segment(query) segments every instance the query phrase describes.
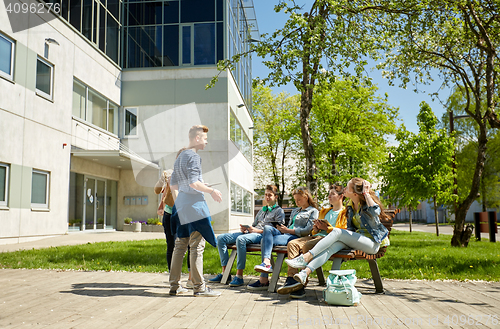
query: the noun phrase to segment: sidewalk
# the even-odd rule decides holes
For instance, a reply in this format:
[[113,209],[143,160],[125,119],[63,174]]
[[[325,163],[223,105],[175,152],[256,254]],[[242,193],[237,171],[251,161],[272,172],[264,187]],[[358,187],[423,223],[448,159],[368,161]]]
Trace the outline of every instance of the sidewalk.
[[[225,285],[211,283],[211,287],[223,293],[217,298],[193,298],[191,290],[188,294],[174,297],[168,295],[168,273],[96,272],[50,270],[24,270],[0,269],[0,328],[17,328],[34,327],[56,329],[65,328],[166,328],[232,328],[371,328],[500,328],[500,282],[479,282],[383,280],[385,294],[375,294],[372,280],[359,279],[356,286],[363,295],[359,306],[353,307],[328,306],[322,302],[322,288],[315,278],[306,289],[306,297],[300,300],[267,292],[252,292],[243,287],[231,288]],[[13,245],[0,245],[1,251],[47,247],[91,242],[164,238],[163,233],[103,232],[99,233],[76,233]],[[254,281],[258,277],[245,277],[245,284]]]
[[[423,232],[432,233],[436,234],[436,228],[435,224],[430,224],[412,223],[412,231],[419,232]],[[439,225],[439,234],[448,235],[453,235],[453,225]],[[409,223],[396,223],[391,227],[394,229],[404,231],[409,231]],[[481,233],[481,240],[489,240],[489,233]],[[500,238],[497,233],[496,238],[497,242]],[[473,232],[472,238],[476,237],[475,236],[475,232]]]

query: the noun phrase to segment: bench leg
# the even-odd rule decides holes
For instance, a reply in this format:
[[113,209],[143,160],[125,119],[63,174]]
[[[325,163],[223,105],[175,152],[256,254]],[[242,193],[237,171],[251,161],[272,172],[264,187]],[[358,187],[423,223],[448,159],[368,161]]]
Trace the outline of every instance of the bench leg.
[[233,265],[237,255],[237,250],[232,250],[232,251],[228,260],[221,282],[223,284],[228,284],[229,278],[231,271]]
[[272,278],[271,278],[268,290],[270,292],[276,292],[277,288],[276,289],[277,285],[280,275],[280,273],[285,256],[285,254],[283,253],[278,253],[277,256],[273,270]]
[[367,260],[369,264],[376,291],[376,293],[384,293],[383,285],[379,271],[378,265],[376,259],[371,259],[373,260]]
[[316,272],[320,287],[326,285],[326,283],[323,272],[321,265],[320,267],[316,269]]

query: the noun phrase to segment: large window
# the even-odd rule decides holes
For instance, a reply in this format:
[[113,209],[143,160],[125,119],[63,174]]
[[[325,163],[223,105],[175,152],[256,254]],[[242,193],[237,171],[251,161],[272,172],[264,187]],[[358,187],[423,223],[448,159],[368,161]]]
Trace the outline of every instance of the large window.
[[124,114],[125,120],[125,125],[124,130],[125,136],[136,136],[137,134],[137,128],[136,130],[137,124],[137,109],[135,108],[128,108],[124,110],[125,112],[125,116]]
[[121,26],[120,21],[122,4],[122,0],[60,0],[42,0],[48,3],[57,2],[62,2],[59,12],[60,16],[67,21],[80,32],[90,41],[94,43],[97,47],[112,59],[115,63],[119,64],[119,52],[120,30]]
[[236,118],[232,111],[230,113],[230,138],[235,144],[240,151],[247,159],[252,164],[252,144],[250,140],[246,134],[238,120]]
[[129,0],[125,2],[125,46],[124,67],[129,68],[170,66],[215,65],[216,61],[223,59],[223,40],[224,36],[223,25],[223,0],[215,0],[151,1],[146,0],[141,2]]
[[9,180],[9,165],[1,163],[0,164],[0,206],[7,206],[8,204],[8,200]]
[[0,76],[4,77],[8,79],[13,80],[14,61],[15,45],[14,41],[6,36],[0,33]]
[[40,95],[47,98],[52,99],[53,97],[52,92],[53,94],[53,73],[54,69],[53,65],[48,62],[44,59],[40,57],[37,58],[36,75],[36,92]]
[[41,208],[49,208],[49,195],[50,173],[48,172],[33,169],[32,174],[31,203],[32,207]]
[[117,116],[118,110],[118,106],[96,92],[79,81],[74,80],[73,87],[73,107],[72,112],[73,116],[80,118],[114,134],[118,134],[118,121]]
[[248,214],[252,214],[252,192],[251,192],[232,182],[231,183],[231,210],[232,212]]

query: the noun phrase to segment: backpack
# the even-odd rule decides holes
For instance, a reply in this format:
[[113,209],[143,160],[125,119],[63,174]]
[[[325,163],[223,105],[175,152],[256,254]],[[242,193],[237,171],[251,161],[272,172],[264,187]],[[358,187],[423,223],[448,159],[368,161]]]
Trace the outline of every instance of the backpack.
[[356,271],[353,269],[349,270],[333,270],[329,271],[330,274],[327,279],[326,289],[323,292],[323,296],[326,303],[333,305],[356,306],[360,301],[361,295],[355,287],[356,279]]

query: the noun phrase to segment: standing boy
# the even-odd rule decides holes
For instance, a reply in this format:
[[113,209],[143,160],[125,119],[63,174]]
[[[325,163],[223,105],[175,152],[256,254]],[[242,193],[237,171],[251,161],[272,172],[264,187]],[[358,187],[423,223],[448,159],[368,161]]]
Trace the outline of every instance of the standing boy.
[[189,146],[183,150],[175,161],[174,168],[170,183],[172,189],[180,190],[173,209],[171,223],[172,233],[177,234],[172,260],[172,268],[170,274],[170,295],[175,295],[179,292],[182,262],[189,244],[191,252],[190,257],[191,273],[195,297],[217,297],[221,292],[214,291],[205,285],[203,274],[203,255],[205,244],[205,240],[215,247],[216,239],[211,224],[211,217],[203,193],[209,193],[216,202],[222,202],[221,192],[204,184],[202,177],[201,158],[196,152],[204,149],[208,143],[207,136],[208,128],[203,125],[192,126],[189,132]]

